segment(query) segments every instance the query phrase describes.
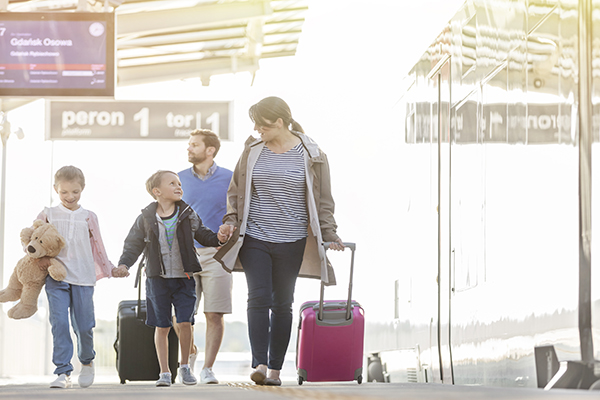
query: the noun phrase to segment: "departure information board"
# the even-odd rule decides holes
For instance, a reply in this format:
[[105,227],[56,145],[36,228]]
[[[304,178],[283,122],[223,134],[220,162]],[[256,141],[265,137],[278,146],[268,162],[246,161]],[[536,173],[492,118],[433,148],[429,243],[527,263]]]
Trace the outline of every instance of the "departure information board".
[[5,12],[0,14],[0,96],[114,96],[114,14],[102,13],[21,13]]

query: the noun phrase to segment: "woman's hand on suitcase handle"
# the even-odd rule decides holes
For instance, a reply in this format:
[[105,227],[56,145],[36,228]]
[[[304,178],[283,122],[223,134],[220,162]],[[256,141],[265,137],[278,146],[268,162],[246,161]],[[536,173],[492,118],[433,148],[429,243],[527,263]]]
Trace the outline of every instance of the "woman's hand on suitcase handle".
[[115,277],[128,277],[130,274],[127,268],[123,263],[116,268],[112,269],[112,276]]
[[338,238],[337,240],[330,242],[329,249],[337,251],[342,251],[346,248],[345,247],[341,238]]

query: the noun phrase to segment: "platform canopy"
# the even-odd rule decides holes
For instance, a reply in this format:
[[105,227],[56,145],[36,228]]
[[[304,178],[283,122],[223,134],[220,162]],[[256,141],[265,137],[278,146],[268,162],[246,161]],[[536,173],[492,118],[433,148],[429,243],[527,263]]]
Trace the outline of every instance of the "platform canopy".
[[79,11],[116,13],[117,87],[171,80],[199,77],[206,86],[213,75],[241,72],[255,73],[259,68],[259,60],[265,58],[283,57],[295,55],[308,7],[305,0],[0,0],[0,11],[31,12],[72,12]]

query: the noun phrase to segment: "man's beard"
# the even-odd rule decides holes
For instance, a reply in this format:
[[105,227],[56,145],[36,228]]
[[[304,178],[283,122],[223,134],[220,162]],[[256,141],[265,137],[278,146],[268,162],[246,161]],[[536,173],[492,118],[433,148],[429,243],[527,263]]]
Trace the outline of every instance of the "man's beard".
[[201,163],[207,159],[206,155],[202,154],[198,155],[189,155],[188,158],[189,162],[193,164],[197,164]]

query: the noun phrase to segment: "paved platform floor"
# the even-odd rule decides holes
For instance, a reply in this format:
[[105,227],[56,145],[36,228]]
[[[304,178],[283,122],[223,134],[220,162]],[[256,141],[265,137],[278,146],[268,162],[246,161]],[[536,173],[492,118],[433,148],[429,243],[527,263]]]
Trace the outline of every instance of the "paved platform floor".
[[8,384],[0,387],[0,400],[15,399],[84,399],[88,400],[105,399],[116,400],[125,399],[129,400],[136,399],[151,400],[158,399],[181,400],[191,399],[264,400],[290,399],[311,400],[381,400],[385,399],[420,400],[458,399],[489,400],[563,400],[600,399],[600,391],[557,390],[547,392],[539,389],[523,388],[498,388],[467,386],[448,386],[436,384],[418,384],[364,383],[359,385],[355,382],[333,383],[306,383],[299,387],[295,381],[287,381],[280,387],[271,387],[259,386],[246,382],[231,382],[214,385],[203,385],[187,386],[176,384],[168,388],[156,388],[152,382],[134,382],[123,385],[111,383],[98,383],[86,389],[79,388],[76,384],[70,389],[50,389],[47,384]]

